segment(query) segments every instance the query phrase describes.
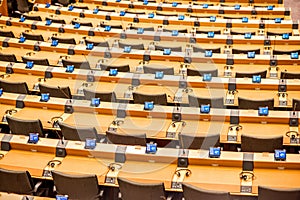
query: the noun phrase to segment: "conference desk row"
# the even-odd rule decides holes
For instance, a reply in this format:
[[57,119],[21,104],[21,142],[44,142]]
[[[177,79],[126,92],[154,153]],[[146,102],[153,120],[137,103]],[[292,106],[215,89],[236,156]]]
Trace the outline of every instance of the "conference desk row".
[[107,58],[129,58],[138,59],[146,61],[153,60],[165,60],[183,62],[197,62],[220,63],[228,65],[241,64],[252,64],[269,65],[273,59],[276,65],[299,65],[299,59],[294,59],[289,55],[255,55],[255,58],[249,59],[246,54],[225,54],[213,53],[210,58],[209,56],[205,58],[205,54],[202,52],[172,52],[168,55],[164,55],[164,51],[138,50],[132,49],[130,53],[126,53],[122,48],[118,48],[114,47],[110,48],[104,47],[95,47],[91,50],[87,50],[85,45],[81,45],[59,44],[56,46],[51,46],[51,43],[47,42],[41,42],[37,41],[27,40],[20,45],[19,39],[15,38],[0,37],[0,45],[5,46],[21,48],[39,51],[57,52],[72,55],[76,54],[79,55],[90,55],[99,56]]
[[[37,144],[27,144],[28,137],[13,135],[10,140],[11,151],[0,151],[4,155],[0,162],[0,167],[13,170],[28,170],[33,177],[44,179],[52,179],[45,172],[53,170],[71,174],[97,174],[99,185],[113,186],[117,186],[117,183],[106,183],[106,179],[111,171],[109,164],[117,167],[112,177],[123,177],[134,181],[147,183],[160,182],[164,182],[166,190],[173,191],[182,191],[180,189],[172,187],[172,182],[187,183],[206,189],[227,191],[232,194],[247,195],[257,195],[257,186],[259,185],[284,189],[300,187],[298,179],[300,178],[299,165],[299,154],[287,154],[287,161],[274,161],[274,153],[249,153],[247,157],[246,153],[222,151],[220,158],[208,158],[208,151],[202,150],[191,150],[184,152],[190,162],[188,168],[191,172],[190,176],[183,175],[180,180],[175,173],[177,169],[177,159],[181,154],[182,151],[178,149],[158,148],[156,154],[145,154],[145,147],[133,146],[121,146],[106,144],[98,144],[94,150],[88,150],[84,149],[84,143],[72,141],[64,141],[67,157],[55,157],[56,146],[62,141],[44,138],[41,138]],[[250,185],[252,192],[248,193],[241,193],[240,188],[243,182],[240,178],[240,174],[243,170],[243,160],[254,164],[253,172],[255,176]],[[121,154],[125,156],[125,161],[120,161],[115,151],[123,150]],[[50,161],[55,159],[60,160],[61,164],[55,163],[54,167],[47,166]],[[1,134],[2,141],[6,141],[9,136]],[[119,164],[111,164],[117,162]]]
[[187,15],[197,16],[197,13],[201,13],[201,15],[212,14],[218,14],[224,18],[229,17],[235,18],[240,15],[245,16],[252,16],[254,15],[262,17],[275,19],[276,17],[286,19],[290,19],[290,10],[282,7],[276,7],[272,9],[268,9],[267,7],[257,7],[237,5],[232,7],[228,6],[219,6],[207,4],[201,5],[185,4],[177,5],[176,7],[171,4],[157,3],[153,3],[149,2],[147,5],[142,2],[130,3],[132,2],[126,3],[108,2],[113,4],[117,4],[117,6],[111,5],[106,6],[105,2],[97,2],[95,3],[103,6],[95,6],[95,5],[79,3],[71,4],[69,10],[72,10],[73,8],[85,10],[91,10],[95,8],[99,8],[99,11],[117,12],[124,11],[134,14],[148,14],[154,12],[158,15],[166,16],[170,16]]
[[[177,18],[179,17],[167,16],[163,16],[155,15],[152,19],[147,15],[139,15],[128,13],[121,17],[119,13],[111,12],[98,12],[97,14],[93,14],[93,10],[84,10],[75,8],[70,12],[67,7],[61,7],[52,5],[46,9],[44,4],[36,4],[34,11],[39,11],[35,13],[43,12],[50,14],[55,14],[65,16],[79,17],[84,15],[85,16],[80,18],[86,18],[86,21],[93,22],[96,18],[99,24],[99,20],[106,20],[110,23],[116,20],[119,24],[125,22],[130,23],[134,22],[139,23],[148,23],[151,27],[153,23],[154,24],[159,24],[187,26],[195,26],[195,22],[199,26],[215,26],[224,27],[228,26],[228,22],[233,28],[240,27],[259,28],[261,21],[260,19],[253,20],[254,23],[243,23],[241,19],[224,19],[216,18],[216,22],[211,22],[209,18],[201,18],[185,16],[183,21]],[[265,20],[269,21],[268,28],[279,27],[292,28],[292,20],[282,20],[281,23],[275,23],[275,20]],[[31,13],[33,16],[34,12]],[[201,15],[198,16],[201,17]]]

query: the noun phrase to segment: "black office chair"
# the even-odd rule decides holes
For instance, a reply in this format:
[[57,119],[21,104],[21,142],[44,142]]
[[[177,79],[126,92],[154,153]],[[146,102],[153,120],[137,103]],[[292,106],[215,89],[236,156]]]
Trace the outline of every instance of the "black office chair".
[[51,23],[65,24],[66,24],[65,20],[63,19],[59,19],[46,17],[45,19],[47,20],[51,20],[53,22]]
[[283,79],[300,79],[300,73],[286,72],[281,72],[280,78]]
[[196,31],[197,34],[208,34],[208,32],[214,32],[214,34],[221,34],[221,30],[212,31],[208,30],[204,30],[198,29]]
[[203,74],[211,74],[212,77],[218,77],[218,69],[208,70],[202,70],[187,68],[187,75],[190,76],[203,76]]
[[300,188],[296,189],[278,189],[262,186],[258,186],[258,200],[295,200],[299,200],[300,198]]
[[88,6],[84,5],[73,5],[73,8],[80,9],[87,10],[90,8]]
[[141,27],[135,26],[131,26],[130,29],[137,30],[140,28],[143,28],[144,32],[145,31],[153,32],[154,31],[154,27]]
[[38,16],[29,15],[25,14],[24,17],[28,20],[41,21],[42,21],[42,20],[41,16],[36,15]]
[[175,13],[168,13],[157,11],[156,10],[156,15],[159,16],[175,17],[179,16],[178,15],[178,14],[174,12]]
[[132,14],[143,15],[147,14],[143,11],[133,10],[126,10],[125,13]]
[[82,199],[95,200],[99,200],[101,196],[101,193],[99,189],[97,176],[95,175],[71,175],[56,171],[52,171],[52,175],[55,187],[56,188],[56,192],[61,195],[68,195],[70,199]]
[[73,19],[71,23],[73,24],[71,25],[75,25],[77,23],[81,25],[79,26],[93,27],[93,26],[92,22],[81,22],[74,20]]
[[255,75],[260,75],[262,79],[263,78],[266,78],[267,70],[259,72],[248,73],[240,72],[236,72],[236,76],[234,77],[239,78],[251,78]]
[[[283,35],[283,33],[277,32],[275,32],[267,31],[267,36],[279,36]],[[292,32],[287,33],[290,35],[288,36],[292,36]],[[283,20],[283,19],[282,18],[282,20]]]
[[255,52],[255,54],[260,54],[260,49],[255,49],[249,50],[239,49],[233,48],[232,50],[232,54],[248,54],[248,52]]
[[208,190],[196,187],[192,185],[185,183],[182,184],[183,191],[183,195],[185,200],[207,200],[230,200],[230,196],[229,192],[219,191]]
[[144,65],[143,67],[144,73],[153,74],[154,74],[158,71],[162,71],[165,75],[174,75],[174,68],[172,67],[151,67],[151,63],[150,65]]
[[[85,141],[87,138],[96,139],[97,142],[100,142],[100,138],[98,134],[96,129],[93,127],[86,128],[84,127],[77,127],[73,126],[63,123],[59,123],[59,126],[61,130],[62,136],[63,134],[64,139],[68,140],[81,141]],[[104,137],[105,136],[101,137],[104,138]]]
[[215,48],[205,49],[200,47],[194,46],[193,47],[193,52],[196,52],[194,53],[199,52],[205,53],[205,51],[212,51],[212,53],[221,53],[221,48]]
[[69,87],[49,86],[50,85],[39,84],[40,93],[49,93],[50,95],[50,97],[64,98],[71,99],[72,97],[71,92]]
[[164,51],[164,49],[171,49],[171,51],[180,52],[182,52],[182,47],[180,46],[176,47],[172,47],[157,45],[155,45],[155,50]]
[[261,100],[247,99],[240,97],[238,97],[238,101],[239,109],[251,109],[258,110],[260,106],[261,107],[266,107],[267,105],[269,109],[272,110],[274,109],[274,98],[270,99]]
[[116,96],[115,92],[111,91],[113,92],[98,92],[98,91],[96,92],[91,90],[83,89],[84,95],[86,100],[91,100],[93,98],[100,98],[101,101],[110,102],[116,102],[117,99]]
[[117,179],[119,186],[120,191],[122,200],[132,200],[136,199],[151,200],[160,200],[167,199],[166,196],[165,192],[164,185],[161,181],[161,183],[140,183],[129,180],[124,178],[118,177]]
[[13,62],[17,62],[16,56],[13,54],[5,54],[0,52],[0,61]]
[[242,134],[241,137],[241,150],[244,152],[274,152],[275,149],[282,149],[283,147],[283,136],[273,137],[261,137],[249,135]]
[[6,37],[15,38],[14,33],[11,31],[0,30],[0,36],[2,37]]
[[103,47],[109,47],[109,43],[107,41],[103,42],[96,42],[92,40],[88,39],[85,39],[85,44],[93,44],[94,46]]
[[130,44],[123,42],[119,41],[119,48],[124,48],[125,46],[129,46],[132,48],[130,49],[144,50],[144,44],[143,43],[137,44]]
[[300,51],[300,50],[294,50],[290,51],[282,50],[273,50],[273,55],[291,55],[291,53],[296,53],[296,51],[299,55]]
[[44,39],[42,35],[40,34],[34,34],[23,32],[22,33],[23,37],[24,37],[28,40],[43,41],[44,41]]
[[69,65],[74,65],[74,68],[79,69],[91,69],[90,65],[88,61],[76,61],[72,60],[74,61],[67,59],[62,59],[63,67],[65,67],[65,68]]
[[[247,32],[249,31],[244,32],[232,31],[229,33],[232,35],[245,35],[245,33],[250,33],[251,35],[255,35],[255,32]],[[240,19],[242,19],[241,17]]]
[[12,134],[21,135],[29,135],[29,133],[39,133],[40,136],[43,137],[45,136],[43,132],[43,127],[41,122],[39,119],[35,120],[27,120],[15,118],[11,116],[6,116],[6,120],[7,118],[8,125]]
[[2,79],[1,81],[0,79],[0,88],[2,88],[4,92],[12,93],[25,94],[29,94],[29,90],[26,82],[9,82]]
[[149,102],[153,101],[154,104],[163,105],[167,105],[167,95],[165,93],[161,94],[146,94],[135,92],[133,92],[133,98],[134,104],[144,104],[145,102]]
[[297,99],[293,98],[292,101],[293,109],[297,110],[295,111],[300,111],[300,99]]
[[[183,29],[179,29],[177,30],[179,34],[180,33],[188,33],[187,29],[185,28]],[[163,29],[163,32],[171,32],[176,29],[165,29],[167,28]],[[179,26],[179,28],[180,28],[180,27]]]
[[40,59],[32,57],[26,57],[22,56],[22,59],[23,63],[28,63],[26,62],[31,61],[36,65],[38,65],[49,66],[49,62],[48,59]]
[[51,39],[53,40],[57,40],[59,44],[60,43],[68,44],[72,44],[76,45],[76,42],[74,38],[63,38],[55,36],[52,36]]
[[113,29],[123,29],[123,27],[120,23],[120,25],[113,25],[107,24],[103,22],[101,22],[100,25],[100,27],[105,28],[107,26],[109,26]]
[[214,134],[203,136],[198,136],[181,133],[178,135],[179,139],[180,146],[181,148],[190,149],[208,149],[211,147],[216,147],[220,146],[220,141],[219,143],[220,137],[220,135],[218,134]]
[[106,136],[109,143],[115,144],[132,145],[137,145],[146,146],[146,134],[130,135],[121,134],[114,132],[110,131],[106,131]]
[[244,17],[234,16],[224,16],[223,19],[242,19]]
[[99,11],[106,12],[116,12],[116,10],[115,9],[111,9],[105,8],[106,9],[102,8],[98,8]]
[[17,171],[4,169],[0,168],[0,190],[1,192],[12,193],[30,195],[34,195],[37,190],[38,186],[36,189],[33,182],[33,181],[29,172],[27,171]]
[[210,104],[211,108],[224,108],[224,99],[223,97],[213,98],[205,98],[199,97],[192,95],[189,94],[188,96],[189,104],[190,107],[200,107],[201,105],[205,105]]
[[130,72],[130,68],[128,64],[124,65],[118,65],[120,66],[115,65],[111,65],[101,64],[100,65],[101,70],[110,71],[110,69],[117,69],[119,73],[120,72]]

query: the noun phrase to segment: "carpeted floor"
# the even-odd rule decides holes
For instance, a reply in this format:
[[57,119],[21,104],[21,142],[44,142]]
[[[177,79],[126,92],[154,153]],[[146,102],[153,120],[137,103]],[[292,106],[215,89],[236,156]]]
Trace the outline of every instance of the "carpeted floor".
[[300,20],[300,0],[284,0],[284,3],[285,7],[290,8],[291,8],[292,18],[294,20]]

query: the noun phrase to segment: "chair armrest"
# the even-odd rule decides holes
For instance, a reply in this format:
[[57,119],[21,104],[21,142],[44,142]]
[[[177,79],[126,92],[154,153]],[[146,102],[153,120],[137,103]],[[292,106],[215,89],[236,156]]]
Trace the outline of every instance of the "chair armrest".
[[42,181],[39,181],[39,182],[35,184],[34,188],[34,192],[35,194],[41,185],[42,183]]

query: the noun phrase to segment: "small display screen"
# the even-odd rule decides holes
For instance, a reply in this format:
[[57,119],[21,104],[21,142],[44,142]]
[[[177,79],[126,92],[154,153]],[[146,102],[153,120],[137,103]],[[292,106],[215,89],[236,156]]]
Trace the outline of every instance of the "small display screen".
[[49,101],[50,98],[50,94],[48,93],[41,93],[41,100],[42,102],[46,102]]
[[147,5],[148,4],[148,0],[144,0],[143,3],[143,5]]
[[286,150],[275,150],[274,156],[275,160],[279,160],[284,161],[286,160]]
[[96,146],[96,139],[87,138],[85,142],[85,149],[94,149]]
[[273,6],[270,6],[270,4],[267,8],[267,10],[273,10]]
[[248,52],[247,54],[247,58],[255,58],[255,52]]
[[28,143],[32,143],[36,144],[37,143],[39,139],[39,135],[35,133],[29,133],[29,138]]
[[144,29],[142,28],[138,28],[137,33],[138,34],[143,34],[144,33]]
[[3,93],[3,89],[1,88],[0,88],[0,95],[1,97]]
[[92,98],[91,101],[91,106],[93,106],[98,107],[100,104],[100,98]]
[[149,13],[148,18],[154,18],[154,13]]
[[58,44],[58,40],[52,40],[51,46],[57,46]]
[[247,23],[248,22],[248,18],[247,17],[243,17],[242,20],[243,23]]
[[124,11],[120,11],[120,16],[125,16],[126,12]]
[[29,69],[33,68],[34,64],[34,62],[32,61],[27,61],[26,66],[27,69]]
[[212,158],[219,158],[221,153],[221,148],[219,147],[210,147],[209,150],[209,157]]
[[201,105],[200,108],[200,113],[209,113],[210,111],[210,105]]
[[261,75],[253,75],[252,80],[253,83],[260,83],[261,81]]
[[151,154],[155,154],[157,151],[157,144],[155,143],[147,143],[146,146],[146,153]]
[[184,20],[184,15],[179,15],[178,18],[178,20]]
[[211,16],[210,18],[210,22],[215,22],[216,21],[216,17],[215,16]]
[[163,54],[164,55],[170,55],[171,53],[171,49],[164,49]]
[[111,30],[111,26],[105,26],[104,32],[105,31],[110,31]]
[[252,36],[251,33],[245,33],[244,38],[247,39],[251,39]]
[[116,76],[118,74],[118,70],[116,69],[110,69],[109,74],[111,76]]
[[92,43],[88,43],[86,47],[87,50],[92,50],[94,46],[94,44]]
[[76,29],[80,28],[80,23],[75,23],[74,28]]
[[238,4],[237,3],[234,7],[235,10],[240,10],[240,5]]
[[66,72],[71,73],[74,71],[74,65],[67,65],[66,68]]
[[203,8],[208,8],[208,4],[203,4]]
[[298,52],[292,52],[291,55],[291,59],[298,59],[299,57]]
[[46,21],[46,25],[51,25],[52,21],[53,20],[47,19]]
[[131,46],[125,46],[124,48],[124,52],[129,53],[131,52]]
[[281,23],[281,18],[275,18],[275,23]]
[[207,51],[206,49],[205,53],[205,57],[212,57],[212,53],[213,54],[211,50]]
[[154,103],[152,102],[145,102],[144,105],[144,110],[153,110],[154,107]]
[[68,200],[69,199],[67,195],[56,195],[56,200]]
[[214,38],[214,32],[208,32],[208,36],[207,34],[208,38]]
[[212,76],[211,73],[204,73],[203,76],[203,81],[211,81],[212,80]]
[[269,111],[268,107],[259,107],[258,114],[260,116],[268,116],[269,112]]
[[288,33],[284,33],[282,36],[282,39],[289,39],[289,34]]
[[93,10],[93,14],[97,14],[99,12],[98,8],[94,8]]
[[172,36],[178,36],[178,30],[172,30]]
[[50,3],[46,3],[46,6],[44,7],[49,8],[50,7]]
[[156,72],[155,73],[155,79],[162,79],[164,76],[164,72],[162,71],[158,71]]
[[177,2],[173,2],[172,5],[172,7],[177,7],[178,3]]
[[71,5],[68,7],[69,12],[70,11],[72,11],[74,7]]
[[23,16],[21,16],[19,21],[22,22],[24,22],[25,21],[25,17]]
[[21,36],[19,40],[20,43],[24,43],[26,39],[24,38],[26,37]]

